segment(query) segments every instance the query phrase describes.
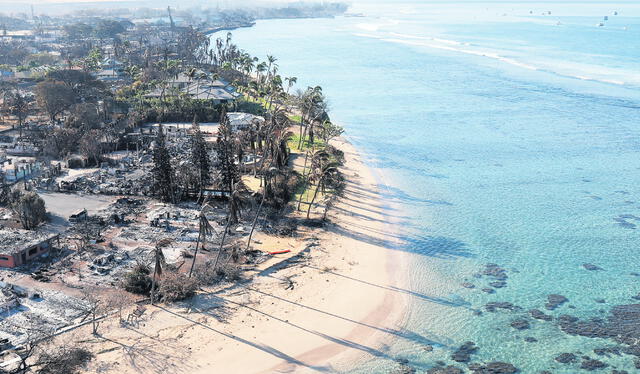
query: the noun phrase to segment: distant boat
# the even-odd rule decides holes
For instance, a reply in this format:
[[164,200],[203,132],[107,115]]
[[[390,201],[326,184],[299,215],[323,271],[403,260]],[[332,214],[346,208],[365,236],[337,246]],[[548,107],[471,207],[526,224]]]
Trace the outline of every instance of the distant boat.
[[604,27],[605,24],[603,22],[601,22],[595,25],[598,27]]
[[604,16],[604,21],[607,21],[608,20],[608,16]]
[[616,12],[615,10],[613,13],[614,16],[617,16],[618,14],[617,10]]

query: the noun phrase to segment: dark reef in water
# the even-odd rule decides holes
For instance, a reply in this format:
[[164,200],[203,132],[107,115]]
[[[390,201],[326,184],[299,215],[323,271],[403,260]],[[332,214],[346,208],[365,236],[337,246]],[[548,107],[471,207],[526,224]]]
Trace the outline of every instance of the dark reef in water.
[[453,366],[447,366],[445,367],[438,367],[432,368],[427,371],[427,374],[462,374],[465,372],[461,369]]
[[495,312],[499,309],[502,309],[512,311],[521,310],[522,308],[513,304],[509,302],[490,302],[486,304],[485,305],[485,310],[489,312]]
[[518,369],[510,363],[498,362],[493,362],[486,364],[470,364],[468,369],[471,369],[474,374],[510,374],[517,373]]
[[[593,349],[592,357],[588,357],[587,352],[562,353],[548,359],[564,365],[569,365],[578,372],[607,369],[611,374],[628,374],[627,371],[619,369],[614,363],[606,361],[616,356],[635,356],[634,366],[640,370],[640,304],[619,305],[606,309],[606,299],[594,297],[591,301],[598,304],[602,318],[581,319],[565,312],[573,313],[574,305],[569,304],[570,299],[560,294],[548,294],[545,309],[552,311],[564,306],[565,314],[546,313],[537,308],[526,310],[510,301],[494,301],[486,303],[483,309],[490,313],[506,313],[513,316],[508,323],[513,329],[522,331],[542,326],[556,326],[565,334],[590,338],[608,339],[613,344]],[[466,364],[472,374],[518,373],[518,369],[513,364],[502,362],[494,362],[484,363],[472,362],[472,357],[480,348],[473,342],[467,341],[450,354],[453,361]],[[490,263],[473,276],[479,279],[489,277],[489,288],[468,282],[462,283],[463,287],[474,289],[492,294],[499,288],[505,287],[508,278],[507,271],[498,265]],[[440,362],[437,366],[428,370],[427,374],[454,374],[467,372],[463,369]],[[531,336],[524,336],[516,334],[512,337],[521,342],[535,343],[539,340]],[[593,272],[606,270],[596,264],[584,263],[582,268]],[[640,217],[621,214],[620,219],[636,219],[640,222]],[[629,297],[640,301],[640,293]],[[630,272],[631,276],[640,277],[640,273]],[[480,311],[476,309],[474,314],[481,315]],[[553,372],[545,370],[538,374]],[[545,344],[544,338],[538,344]],[[552,323],[544,324],[535,320]]]
[[600,356],[603,356],[610,357],[611,354],[618,356],[622,355],[621,354],[621,349],[618,347],[605,347],[603,348],[598,348],[594,349],[594,353]]
[[553,317],[549,315],[548,315],[541,311],[537,309],[531,309],[529,312],[532,318],[538,319],[540,320],[549,321],[553,320]]
[[545,304],[546,309],[550,310],[554,310],[555,309],[569,300],[565,297],[561,295],[557,294],[551,294],[549,295],[548,296],[548,303]]
[[596,265],[588,263],[586,263],[582,266],[587,270],[594,271],[603,270],[602,268]]
[[[581,320],[576,317],[568,315],[562,315],[557,319],[559,328],[567,334],[582,336],[590,338],[610,339],[621,345],[594,349],[594,353],[600,356],[611,357],[612,354],[618,356],[625,354],[640,357],[640,304],[630,304],[628,305],[618,305],[611,309],[610,314],[606,319],[597,318],[593,318],[586,320]],[[607,366],[607,363],[584,356],[581,365],[581,369],[588,370],[594,370],[603,368]],[[635,362],[637,368],[640,368],[640,362],[637,358]]]
[[575,354],[571,353],[563,353],[556,357],[555,356],[555,361],[565,364],[577,362],[577,357]]
[[604,368],[608,366],[607,364],[601,361],[592,359],[584,358],[580,367],[582,369],[590,371]]
[[471,354],[475,353],[478,349],[474,342],[468,341],[462,345],[452,354],[451,359],[457,362],[469,362]]
[[498,280],[506,280],[508,277],[505,269],[502,268],[496,264],[491,263],[487,264],[486,264],[485,268],[482,272],[481,274],[484,275],[492,277]]
[[[628,219],[636,219],[637,217],[630,215],[618,215],[620,216],[614,218],[614,221],[619,225],[624,228],[630,229],[634,229],[638,226],[637,225],[628,221]],[[635,218],[630,218],[630,217],[634,217]]]
[[463,284],[462,282],[462,286],[466,288],[471,289],[475,288],[475,285],[472,283],[468,282],[464,282]]
[[496,281],[494,281],[489,283],[490,286],[496,288],[501,288],[506,287],[506,281],[500,280]]
[[515,320],[510,323],[510,326],[518,330],[523,330],[528,329],[530,328],[530,324],[527,320],[521,319],[517,320]]

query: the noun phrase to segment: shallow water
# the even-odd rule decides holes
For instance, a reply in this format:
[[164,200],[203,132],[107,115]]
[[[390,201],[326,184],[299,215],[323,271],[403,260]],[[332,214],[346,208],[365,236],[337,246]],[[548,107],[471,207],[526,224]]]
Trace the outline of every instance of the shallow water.
[[[382,192],[403,208],[388,214],[401,217],[404,245],[392,249],[411,253],[410,286],[413,296],[404,338],[397,339],[387,348],[388,356],[376,358],[353,372],[384,372],[398,366],[396,359],[406,359],[421,372],[441,360],[454,365],[449,356],[463,341],[474,341],[480,349],[471,357],[473,362],[508,361],[527,374],[549,369],[554,373],[579,373],[579,364],[559,364],[552,359],[562,352],[581,352],[615,367],[634,372],[633,355],[597,356],[592,349],[616,345],[614,341],[571,336],[562,332],[555,323],[531,319],[526,311],[535,307],[551,315],[570,314],[582,318],[605,317],[614,305],[634,303],[632,296],[640,293],[640,278],[629,274],[639,270],[640,208],[640,4],[550,3],[545,4],[409,2],[356,5],[354,11],[366,14],[364,18],[259,21],[254,28],[234,31],[234,39],[240,47],[257,56],[275,55],[283,74],[298,76],[298,86],[321,85],[330,99],[332,119],[344,125],[355,145],[366,152],[371,165],[377,167],[388,188]],[[496,263],[507,271],[506,286],[490,294],[480,291],[496,279],[473,277],[488,263]],[[482,306],[492,301],[507,301],[524,308],[520,311],[487,312]],[[549,293],[564,294],[570,301],[550,312],[544,308]],[[520,332],[509,326],[511,320],[527,318],[532,328]],[[604,269],[590,272],[582,266],[588,262]],[[434,352],[424,352],[426,343],[435,345]],[[474,290],[461,286],[464,281],[475,285]],[[527,343],[523,337],[535,337],[539,342]],[[595,26],[608,14],[605,27]]]

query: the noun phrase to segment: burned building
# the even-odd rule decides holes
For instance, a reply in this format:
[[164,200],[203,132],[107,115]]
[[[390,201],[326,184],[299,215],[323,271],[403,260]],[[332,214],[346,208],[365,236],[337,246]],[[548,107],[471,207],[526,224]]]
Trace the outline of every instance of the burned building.
[[13,268],[27,263],[37,257],[49,252],[55,241],[59,240],[59,235],[51,233],[43,233],[31,231],[5,228],[0,228],[0,267],[8,267]]

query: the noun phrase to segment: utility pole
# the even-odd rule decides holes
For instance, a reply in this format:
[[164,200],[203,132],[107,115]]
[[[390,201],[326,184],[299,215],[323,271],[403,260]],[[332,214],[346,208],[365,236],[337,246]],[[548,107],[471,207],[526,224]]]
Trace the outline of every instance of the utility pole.
[[172,17],[171,10],[170,6],[167,7],[168,14],[170,21],[171,29],[172,31],[176,28],[175,27],[174,21]]

